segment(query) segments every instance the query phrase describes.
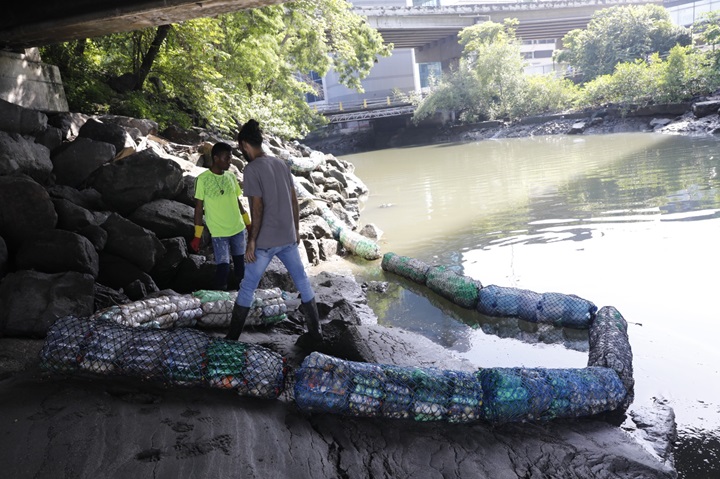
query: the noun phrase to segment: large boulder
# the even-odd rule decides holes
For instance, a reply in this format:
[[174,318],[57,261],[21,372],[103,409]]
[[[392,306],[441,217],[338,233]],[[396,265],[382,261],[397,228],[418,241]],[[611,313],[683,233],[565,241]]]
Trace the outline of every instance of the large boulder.
[[29,140],[19,134],[0,131],[0,175],[12,175],[18,173],[26,174],[42,184],[46,183],[53,169],[53,165],[50,159],[50,150],[46,147]]
[[22,242],[37,237],[44,231],[56,228],[57,215],[53,204],[46,190],[40,185],[28,177],[24,176],[14,176],[10,177],[0,176],[0,234],[6,241],[11,251]]
[[711,100],[709,101],[697,102],[692,105],[692,112],[696,118],[701,118],[713,114],[717,114],[720,109],[720,100]]
[[74,187],[81,185],[96,169],[112,160],[116,153],[116,148],[112,144],[87,138],[78,138],[73,141],[65,144],[54,151],[52,156],[53,170],[57,183]]
[[15,258],[15,268],[21,270],[34,270],[46,273],[60,273],[68,271],[74,271],[91,275],[94,279],[98,276],[99,264],[98,255],[92,243],[85,237],[73,232],[55,229],[46,231],[38,238],[24,242],[17,252]]
[[182,237],[189,241],[194,235],[194,208],[185,204],[173,200],[165,199],[159,199],[141,206],[130,215],[129,219],[135,223],[155,233],[159,239],[164,239],[178,237]]
[[107,124],[110,123],[118,125],[126,129],[135,129],[139,131],[142,136],[155,135],[158,133],[158,125],[155,121],[147,119],[139,119],[130,117],[115,115],[103,115],[98,117],[100,121]]
[[174,286],[174,282],[177,275],[178,268],[183,261],[188,257],[188,249],[186,240],[182,237],[162,239],[161,241],[167,253],[157,262],[150,274],[160,289],[171,288]]
[[96,219],[92,212],[68,200],[60,198],[52,199],[58,218],[57,228],[74,232],[82,229],[90,225],[96,224]]
[[104,250],[108,253],[121,257],[130,262],[145,272],[150,272],[158,261],[165,253],[165,248],[154,233],[113,212],[101,226],[109,233]]
[[46,128],[48,121],[47,115],[36,110],[26,108],[9,102],[0,98],[0,130],[7,132],[11,132],[30,135],[40,132]]
[[138,280],[143,284],[148,292],[158,291],[159,289],[150,275],[143,271],[135,265],[125,259],[103,251],[99,254],[100,270],[97,280],[97,282],[115,289],[124,289],[134,282]]
[[84,208],[91,211],[99,211],[108,210],[107,204],[105,205],[99,192],[91,188],[86,188],[81,190],[65,185],[55,185],[47,189],[52,198],[64,199]]
[[151,151],[145,150],[116,161],[107,164],[96,170],[88,181],[88,185],[100,192],[104,201],[113,208],[123,214],[129,214],[139,207],[156,199],[174,199],[180,191],[182,178],[182,169],[176,162],[159,156]]
[[90,116],[80,113],[61,112],[59,113],[55,113],[48,116],[48,124],[61,130],[63,140],[70,140],[78,136],[79,131],[82,126],[89,117]]
[[0,302],[3,306],[0,310],[0,334],[7,336],[44,337],[50,325],[57,319],[68,315],[87,316],[93,313],[94,301],[94,281],[93,276],[72,271],[63,273],[51,274],[34,271],[17,271],[6,276],[0,283]]
[[112,144],[115,148],[117,159],[122,158],[135,152],[136,148],[135,142],[126,130],[122,126],[112,123],[105,123],[95,118],[89,118],[80,129],[78,134],[79,138],[87,138],[97,141]]

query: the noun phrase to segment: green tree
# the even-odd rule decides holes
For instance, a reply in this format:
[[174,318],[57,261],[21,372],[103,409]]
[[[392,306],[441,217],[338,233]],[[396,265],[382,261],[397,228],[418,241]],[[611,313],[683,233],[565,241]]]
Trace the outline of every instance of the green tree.
[[677,44],[685,46],[692,42],[688,29],[674,26],[666,10],[659,5],[642,5],[640,6],[618,6],[596,11],[586,29],[571,30],[562,40],[564,50],[556,55],[557,61],[566,62],[579,71],[584,79],[589,80],[600,75],[611,74],[618,63],[631,62],[638,59],[647,60],[652,53],[666,54]]
[[[84,102],[81,107],[130,113],[142,109],[158,112],[160,123],[174,121],[179,114],[185,114],[196,124],[206,124],[232,132],[240,121],[253,117],[262,122],[266,129],[288,137],[302,135],[323,118],[314,114],[304,101],[303,94],[313,91],[314,85],[306,79],[312,71],[324,75],[331,67],[338,73],[340,81],[348,87],[361,90],[361,79],[367,76],[377,57],[389,55],[392,47],[383,45],[381,36],[360,17],[352,12],[352,6],[344,0],[301,0],[282,4],[134,32],[111,35],[89,40],[83,51],[83,60],[60,68],[64,78],[70,76],[78,80],[72,84],[107,94],[103,84],[111,84],[119,94],[106,96],[106,105]],[[65,59],[75,43],[47,49],[42,55],[49,55],[52,62]],[[151,105],[143,109],[143,101]]]

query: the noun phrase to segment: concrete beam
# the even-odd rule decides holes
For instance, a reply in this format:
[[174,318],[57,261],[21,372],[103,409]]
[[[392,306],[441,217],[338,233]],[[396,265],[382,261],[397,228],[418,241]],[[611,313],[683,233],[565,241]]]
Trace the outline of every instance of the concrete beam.
[[13,2],[3,6],[3,13],[0,17],[0,49],[21,51],[22,49],[78,39],[91,38],[119,32],[130,31],[202,17],[210,17],[225,13],[283,3],[287,0],[108,0],[70,0],[63,2],[52,0],[40,0],[27,4],[20,2]]
[[14,104],[48,113],[53,112],[68,112],[68,106],[58,67],[41,62],[37,50],[29,50],[25,53],[0,52],[0,98]]

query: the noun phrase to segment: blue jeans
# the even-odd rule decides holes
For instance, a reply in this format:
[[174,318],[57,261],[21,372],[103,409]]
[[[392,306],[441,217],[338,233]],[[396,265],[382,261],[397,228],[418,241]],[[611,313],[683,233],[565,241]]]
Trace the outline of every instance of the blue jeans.
[[230,237],[212,237],[212,243],[215,260],[215,264],[230,264],[230,253],[233,256],[244,255],[246,250],[246,228],[244,230]]
[[258,286],[262,276],[273,257],[276,255],[285,266],[294,282],[296,287],[300,293],[302,302],[310,302],[314,297],[314,293],[307,275],[305,271],[300,257],[297,243],[291,243],[291,244],[265,249],[256,248],[255,253],[256,261],[251,263],[246,263],[245,268],[245,275],[240,286],[236,302],[239,306],[250,307],[252,303],[254,291]]

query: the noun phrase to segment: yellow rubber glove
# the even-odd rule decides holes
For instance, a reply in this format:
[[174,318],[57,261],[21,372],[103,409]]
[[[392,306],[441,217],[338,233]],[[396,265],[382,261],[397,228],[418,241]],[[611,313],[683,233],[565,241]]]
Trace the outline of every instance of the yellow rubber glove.
[[200,225],[195,225],[195,235],[193,239],[190,243],[190,247],[192,251],[197,252],[199,251],[200,247],[200,242],[202,234],[204,230],[204,226]]
[[246,227],[249,227],[251,224],[250,218],[247,212],[241,214]]

